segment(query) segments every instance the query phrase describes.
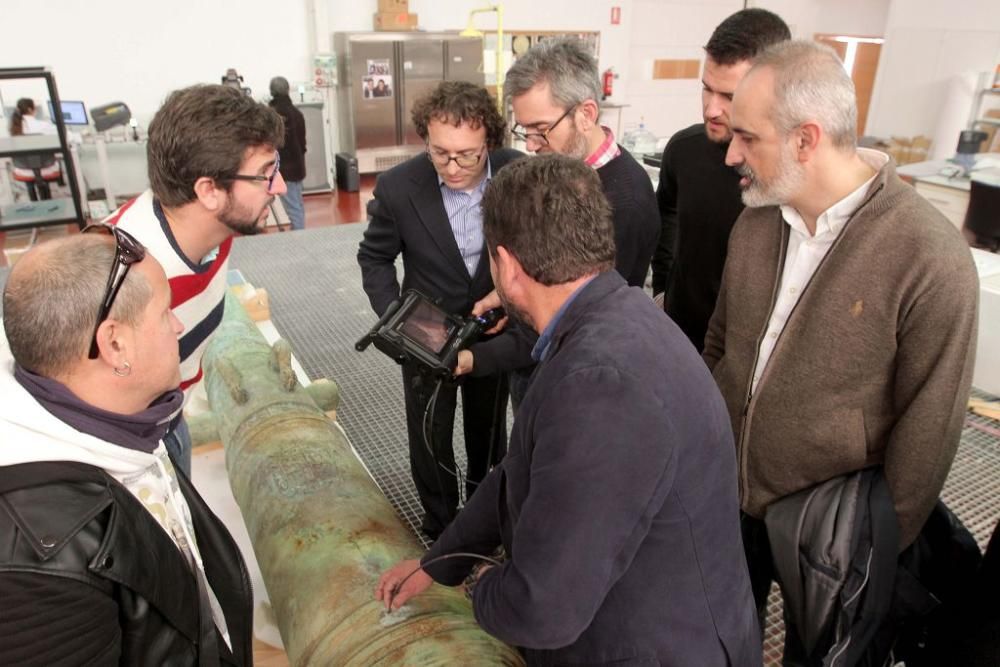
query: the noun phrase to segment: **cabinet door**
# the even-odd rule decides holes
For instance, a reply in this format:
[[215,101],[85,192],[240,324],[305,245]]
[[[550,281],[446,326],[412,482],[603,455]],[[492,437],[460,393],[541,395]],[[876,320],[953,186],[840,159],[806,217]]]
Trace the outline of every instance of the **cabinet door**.
[[923,182],[918,180],[915,185],[915,190],[943,214],[959,231],[963,228],[966,211],[968,207],[969,193],[963,190]]
[[398,93],[398,83],[393,61],[393,41],[351,41],[350,73],[354,112],[355,138],[356,149],[391,147],[396,145],[396,110],[395,97]]
[[482,86],[485,81],[483,69],[483,44],[481,39],[473,38],[455,38],[448,40],[447,45],[445,78],[449,80],[466,81]]
[[409,145],[421,145],[425,142],[417,134],[411,116],[413,102],[433,90],[444,77],[443,54],[444,50],[443,41],[436,39],[416,39],[402,41],[402,111],[403,143]]

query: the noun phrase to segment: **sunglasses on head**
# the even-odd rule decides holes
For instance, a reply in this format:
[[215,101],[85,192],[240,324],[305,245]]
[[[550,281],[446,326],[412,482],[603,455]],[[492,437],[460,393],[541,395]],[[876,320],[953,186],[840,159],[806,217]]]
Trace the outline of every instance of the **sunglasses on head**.
[[91,233],[95,232],[111,234],[115,238],[116,246],[114,259],[108,279],[93,333],[88,358],[95,360],[98,356],[97,332],[100,326],[108,317],[110,310],[131,266],[143,260],[146,254],[146,248],[130,234],[116,226],[103,223],[96,223],[86,226],[81,233]]

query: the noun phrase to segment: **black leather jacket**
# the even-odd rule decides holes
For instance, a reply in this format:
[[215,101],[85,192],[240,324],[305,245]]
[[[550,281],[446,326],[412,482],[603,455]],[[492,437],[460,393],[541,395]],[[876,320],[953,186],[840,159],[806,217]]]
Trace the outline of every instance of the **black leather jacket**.
[[252,665],[252,593],[246,568],[234,540],[182,473],[178,475],[179,486],[188,504],[207,579],[222,608],[232,644],[231,651],[215,629],[207,591],[172,540],[128,490],[100,468],[73,462],[39,462],[0,467],[0,664],[35,665]]

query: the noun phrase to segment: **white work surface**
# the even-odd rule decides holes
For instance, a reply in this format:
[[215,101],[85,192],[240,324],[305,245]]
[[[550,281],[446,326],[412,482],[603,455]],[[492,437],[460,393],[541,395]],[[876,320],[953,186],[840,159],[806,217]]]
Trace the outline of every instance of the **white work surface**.
[[1000,396],[1000,255],[976,249],[972,249],[980,279],[980,294],[979,317],[976,360],[972,386],[995,396]]

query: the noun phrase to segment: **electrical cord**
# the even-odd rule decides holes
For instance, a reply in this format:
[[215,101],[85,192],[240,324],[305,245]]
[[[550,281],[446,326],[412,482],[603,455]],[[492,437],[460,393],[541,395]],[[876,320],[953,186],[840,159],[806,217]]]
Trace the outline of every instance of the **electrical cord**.
[[445,489],[443,481],[440,475],[439,467],[453,475],[455,474],[448,468],[439,462],[432,445],[433,439],[433,415],[436,404],[437,397],[444,380],[439,379],[432,394],[430,399],[426,405],[422,423],[422,433],[425,446],[434,464],[434,470],[440,493],[444,498],[445,494]]
[[454,553],[445,554],[429,559],[426,563],[422,563],[415,569],[407,575],[391,590],[389,602],[390,606],[393,599],[409,578],[426,567],[447,559],[463,557],[464,558],[472,558],[481,560],[495,566],[502,566],[502,562],[489,556],[467,552],[452,552]]
[[[464,497],[466,485],[478,487],[479,481],[467,480],[457,465],[453,470],[439,461],[432,445],[433,434],[432,430],[433,422],[433,417],[436,407],[437,398],[444,380],[439,379],[426,406],[422,422],[423,426],[422,432],[425,446],[435,465],[435,473],[442,496],[445,492],[438,468],[442,469],[456,479],[459,496],[459,507],[463,506],[468,499]],[[502,376],[498,374],[495,391],[493,411],[490,428],[488,449],[486,462],[487,466],[486,475],[490,472],[495,465],[493,455],[501,402]]]

